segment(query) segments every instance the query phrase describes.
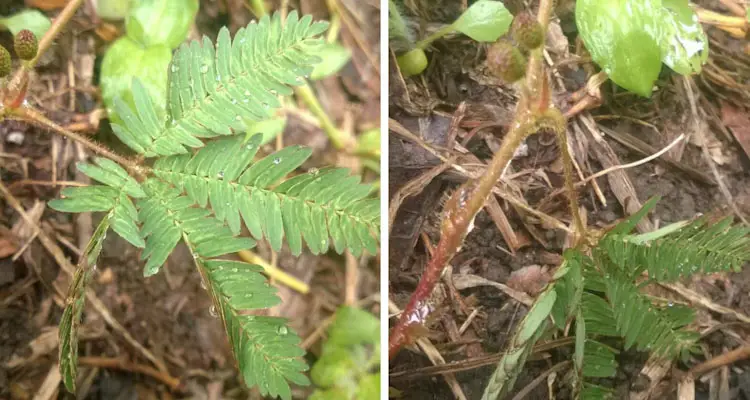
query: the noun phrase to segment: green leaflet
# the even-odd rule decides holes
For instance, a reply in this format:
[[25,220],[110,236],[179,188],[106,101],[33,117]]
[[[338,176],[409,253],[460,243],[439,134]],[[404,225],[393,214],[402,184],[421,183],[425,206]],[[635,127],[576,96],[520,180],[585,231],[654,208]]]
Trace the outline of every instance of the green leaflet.
[[59,326],[59,367],[62,379],[68,391],[75,394],[78,354],[78,329],[85,303],[85,296],[87,285],[96,266],[96,261],[101,251],[103,242],[110,223],[110,216],[106,216],[98,226],[82,255],[78,264],[68,291],[65,308]]
[[650,96],[654,82],[658,78],[662,61],[677,72],[684,75],[698,73],[708,56],[708,40],[687,0],[581,0],[576,3],[576,22],[581,36],[596,63],[600,65],[613,81],[624,88],[646,97]]
[[251,238],[236,237],[228,228],[214,218],[209,216],[210,211],[200,208],[192,207],[193,201],[187,197],[181,195],[180,191],[156,179],[149,179],[144,184],[148,197],[138,201],[139,213],[139,219],[142,224],[141,233],[146,242],[141,258],[147,261],[144,270],[144,276],[150,276],[157,273],[178,242],[184,237],[188,238],[196,253],[203,257],[209,258],[235,252],[253,247],[255,243]]
[[91,178],[107,185],[108,186],[96,185],[84,187],[73,187],[64,189],[61,193],[65,198],[52,200],[47,204],[53,209],[63,212],[86,212],[111,211],[109,217],[111,227],[116,233],[135,246],[141,248],[145,246],[137,225],[138,218],[136,209],[129,196],[136,198],[144,197],[145,193],[140,185],[121,167],[108,159],[96,158],[95,162],[99,165],[81,163],[77,165],[80,171]]
[[206,36],[201,43],[194,41],[190,44],[183,44],[175,54],[169,67],[168,100],[167,105],[168,117],[166,122],[157,115],[148,93],[136,85],[132,88],[136,107],[134,111],[122,101],[115,101],[115,110],[125,121],[121,124],[113,124],[113,130],[121,140],[136,151],[148,157],[187,153],[187,147],[201,147],[204,143],[199,139],[243,132],[247,121],[262,121],[272,116],[271,110],[280,106],[278,95],[292,94],[291,86],[301,85],[312,70],[312,65],[321,60],[315,55],[322,41],[314,38],[328,28],[325,22],[312,22],[310,15],[299,19],[296,11],[291,11],[282,25],[279,13],[272,17],[264,16],[258,23],[254,22],[239,30],[232,41],[226,28],[221,29],[215,47]]
[[618,332],[625,340],[625,350],[635,345],[638,350],[647,350],[659,356],[666,358],[674,358],[681,355],[690,350],[700,336],[698,333],[680,329],[674,322],[669,320],[670,314],[665,313],[653,306],[644,296],[640,294],[632,283],[615,279],[607,280],[607,296],[614,315]]
[[[286,320],[282,318],[250,315],[241,312],[246,310],[268,308],[278,304],[280,300],[276,295],[276,289],[269,285],[266,278],[261,274],[262,267],[234,261],[216,260],[206,260],[196,257],[196,263],[210,283],[212,295],[223,320],[229,340],[246,384],[251,387],[258,385],[262,396],[280,397],[286,400],[291,399],[291,392],[288,381],[301,385],[308,385],[310,380],[302,373],[308,369],[303,359],[304,351],[299,346],[300,339],[286,324]],[[192,251],[198,257],[198,248],[188,241]]]
[[346,248],[357,256],[365,248],[374,255],[377,251],[377,240],[379,229],[379,201],[369,196],[372,186],[360,184],[360,178],[349,174],[345,169],[323,169],[285,179],[288,175],[299,167],[310,155],[310,149],[297,146],[290,146],[253,163],[262,135],[256,135],[246,142],[239,135],[210,142],[193,156],[181,155],[161,158],[154,165],[154,172],[157,177],[174,185],[198,206],[205,207],[209,202],[217,220],[226,223],[233,233],[239,233],[242,220],[256,240],[266,238],[277,252],[281,247],[284,236],[293,254],[300,255],[303,237],[313,254],[325,253],[331,244],[339,254]]
[[704,218],[696,221],[678,230],[656,239],[644,243],[640,241],[640,235],[614,235],[610,233],[601,240],[600,244],[614,264],[633,277],[644,271],[648,271],[649,276],[659,281],[671,281],[698,273],[709,273],[734,270],[738,271],[750,256],[750,229],[741,226],[731,227],[732,221],[728,218],[713,224]]

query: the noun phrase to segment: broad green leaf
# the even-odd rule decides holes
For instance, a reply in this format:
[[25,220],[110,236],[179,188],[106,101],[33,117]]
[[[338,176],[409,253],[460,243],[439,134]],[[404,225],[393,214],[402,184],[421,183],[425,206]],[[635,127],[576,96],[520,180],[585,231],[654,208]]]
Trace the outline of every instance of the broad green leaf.
[[323,355],[315,364],[310,372],[312,382],[317,386],[325,388],[336,386],[344,386],[340,384],[345,381],[351,382],[354,378],[353,374],[356,372],[357,366],[352,358],[349,350],[342,347],[330,347],[325,349]]
[[134,0],[99,0],[95,2],[97,10],[97,15],[103,19],[112,20],[123,20],[128,14],[133,1]]
[[380,145],[381,143],[381,135],[380,128],[374,128],[369,130],[362,133],[357,139],[357,146],[356,153],[361,155],[365,155],[372,156],[379,158],[381,153]]
[[317,64],[314,68],[310,76],[311,80],[318,80],[338,73],[349,61],[351,57],[351,52],[345,47],[337,43],[328,43],[321,48],[317,55],[322,59],[321,63]]
[[136,0],[126,22],[126,30],[129,37],[145,46],[163,45],[172,49],[176,48],[184,41],[197,13],[199,5],[198,0]]
[[501,36],[507,32],[511,24],[513,17],[502,2],[490,0],[479,0],[467,9],[452,25],[454,29],[463,33],[475,40],[483,42],[494,42]]
[[131,87],[134,77],[138,78],[145,87],[150,95],[152,102],[157,108],[157,114],[164,114],[163,108],[166,103],[167,93],[167,71],[172,55],[168,46],[156,45],[145,48],[126,36],[116,40],[107,51],[102,62],[101,79],[102,96],[111,119],[113,116],[116,122],[120,120],[114,111],[114,100],[117,96],[133,107],[134,103]]
[[580,35],[595,62],[602,67],[612,81],[626,89],[645,97],[649,97],[661,69],[662,51],[660,40],[663,36],[664,22],[662,16],[662,0],[579,0],[576,4],[576,21]]
[[329,341],[330,345],[343,347],[364,344],[374,344],[379,342],[379,319],[368,312],[358,308],[352,307],[342,307],[337,310],[335,321],[329,332]]
[[663,15],[665,37],[661,41],[664,63],[676,72],[683,75],[699,74],[708,57],[708,39],[695,13],[686,0],[662,0],[664,8]]
[[101,251],[109,224],[109,215],[101,222],[94,233],[81,257],[69,288],[65,308],[59,326],[59,369],[65,386],[71,393],[75,393],[75,386],[77,373],[78,351],[78,330],[85,302],[85,294],[88,283],[96,267],[96,261]]
[[51,23],[48,17],[40,11],[33,9],[28,9],[7,17],[0,18],[0,26],[10,31],[14,35],[24,29],[31,30],[39,40],[50,27]]
[[360,380],[357,392],[354,398],[361,400],[376,400],[380,399],[380,373],[375,374],[367,375]]

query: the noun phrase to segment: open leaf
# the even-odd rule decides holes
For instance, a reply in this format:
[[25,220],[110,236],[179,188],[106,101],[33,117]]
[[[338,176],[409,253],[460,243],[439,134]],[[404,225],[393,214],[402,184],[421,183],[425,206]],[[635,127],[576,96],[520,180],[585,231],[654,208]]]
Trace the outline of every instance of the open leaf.
[[662,37],[662,33],[664,22],[660,17],[662,13],[662,0],[579,0],[576,4],[576,21],[580,35],[593,59],[605,71],[612,81],[626,89],[646,97],[650,96],[652,89],[661,69],[662,49],[658,39]]
[[51,23],[48,17],[40,11],[32,9],[27,9],[11,16],[0,18],[0,26],[10,31],[14,35],[24,29],[30,30],[35,34],[37,38],[41,38],[51,26]]
[[688,0],[663,0],[664,39],[660,41],[662,47],[664,63],[676,72],[683,75],[696,74],[700,72],[708,57],[708,39],[698,20],[697,16],[689,5]]
[[127,19],[126,24],[127,35],[135,41],[145,46],[163,45],[173,49],[177,47],[184,41],[197,13],[199,5],[198,0],[135,0]]
[[467,9],[452,25],[454,29],[468,36],[477,41],[486,42],[494,42],[501,36],[507,32],[513,19],[512,14],[507,10],[502,2],[490,0],[479,0]]
[[102,97],[110,115],[116,121],[120,120],[114,110],[114,99],[119,97],[130,105],[134,104],[132,89],[133,78],[137,76],[148,92],[157,113],[163,115],[167,97],[167,71],[172,55],[168,46],[156,45],[145,48],[128,37],[121,37],[107,50],[102,63],[100,84],[102,89]]
[[311,80],[318,80],[338,73],[349,61],[351,57],[351,52],[345,47],[337,43],[328,43],[321,48],[317,55],[323,60],[315,66],[310,76]]

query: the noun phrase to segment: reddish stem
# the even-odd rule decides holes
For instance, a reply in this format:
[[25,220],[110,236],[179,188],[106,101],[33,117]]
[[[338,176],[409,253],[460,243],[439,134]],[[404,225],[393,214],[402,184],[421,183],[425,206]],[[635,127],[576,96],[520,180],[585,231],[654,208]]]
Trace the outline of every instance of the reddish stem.
[[414,339],[410,333],[416,326],[424,325],[432,309],[427,300],[441,276],[444,269],[443,267],[448,263],[449,259],[445,241],[441,241],[425,269],[416,289],[413,293],[408,304],[400,316],[397,324],[391,331],[389,337],[389,359],[392,359],[400,350],[404,346],[412,342]]

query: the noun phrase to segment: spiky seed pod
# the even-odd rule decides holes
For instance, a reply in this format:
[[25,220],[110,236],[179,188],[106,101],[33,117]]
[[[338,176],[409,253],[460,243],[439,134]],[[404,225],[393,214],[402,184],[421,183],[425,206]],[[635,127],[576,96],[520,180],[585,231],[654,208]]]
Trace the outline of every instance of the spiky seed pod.
[[8,50],[4,46],[0,46],[0,78],[4,78],[11,73],[11,56]]
[[527,49],[535,49],[542,45],[544,39],[542,27],[533,15],[528,12],[522,12],[514,17],[511,30],[513,38],[517,43]]
[[19,58],[23,60],[31,60],[36,56],[38,49],[38,44],[36,36],[30,30],[24,29],[17,33],[14,39],[14,49]]
[[488,51],[487,58],[487,63],[490,71],[507,83],[512,83],[522,78],[525,74],[526,64],[526,60],[518,49],[506,41],[501,41],[493,44]]

